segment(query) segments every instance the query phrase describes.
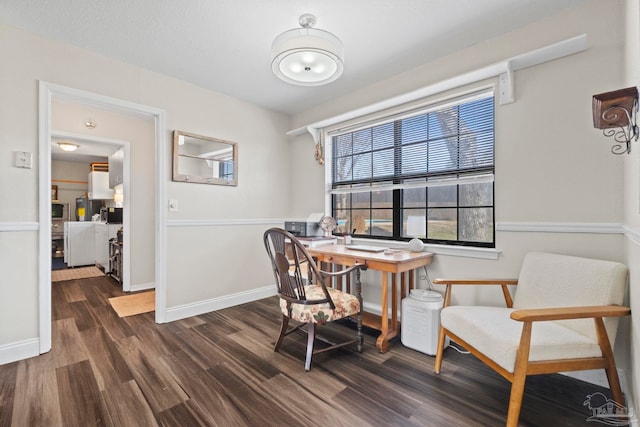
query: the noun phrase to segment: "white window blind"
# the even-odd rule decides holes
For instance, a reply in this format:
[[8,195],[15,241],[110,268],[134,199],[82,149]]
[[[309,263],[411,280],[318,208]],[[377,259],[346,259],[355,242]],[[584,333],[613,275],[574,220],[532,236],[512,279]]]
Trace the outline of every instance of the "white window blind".
[[332,198],[332,213],[347,230],[356,230],[356,234],[389,239],[408,239],[407,223],[422,223],[425,233],[421,237],[427,242],[481,246],[494,246],[493,184],[494,180],[494,91],[484,91],[467,97],[396,114],[335,132],[332,136],[332,182],[328,191]]

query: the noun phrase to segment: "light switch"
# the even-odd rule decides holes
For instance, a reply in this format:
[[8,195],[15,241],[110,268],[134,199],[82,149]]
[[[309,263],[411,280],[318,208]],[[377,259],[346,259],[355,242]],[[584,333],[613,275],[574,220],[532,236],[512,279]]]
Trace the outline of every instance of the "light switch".
[[178,210],[178,201],[175,199],[170,199],[169,202],[169,211],[172,212],[177,212]]
[[31,169],[32,167],[32,153],[30,152],[26,152],[19,151],[15,152],[15,166],[19,168],[24,168]]

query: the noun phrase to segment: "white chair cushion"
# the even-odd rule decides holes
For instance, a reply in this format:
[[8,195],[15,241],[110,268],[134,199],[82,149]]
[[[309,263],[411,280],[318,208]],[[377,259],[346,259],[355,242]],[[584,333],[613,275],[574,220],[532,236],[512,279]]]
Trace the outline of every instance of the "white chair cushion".
[[[615,262],[549,253],[529,252],[523,262],[515,292],[513,307],[518,309],[581,306],[593,306],[615,304],[619,305],[623,303],[628,271],[625,265]],[[581,320],[559,321],[563,326],[596,340],[597,336],[591,319]],[[610,341],[614,345],[619,318],[606,318],[605,323]]]
[[[523,323],[509,318],[514,309],[495,307],[461,306],[451,306],[443,309],[441,313],[441,320],[442,326],[463,339],[469,344],[509,372],[513,372]],[[596,341],[556,322],[533,322],[529,361],[590,357],[601,357],[601,351]]]

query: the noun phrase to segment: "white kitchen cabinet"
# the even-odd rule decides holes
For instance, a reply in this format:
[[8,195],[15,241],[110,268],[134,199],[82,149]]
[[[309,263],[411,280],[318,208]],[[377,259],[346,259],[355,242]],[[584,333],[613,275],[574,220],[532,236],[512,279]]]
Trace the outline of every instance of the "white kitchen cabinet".
[[109,260],[109,241],[111,238],[115,238],[118,230],[122,225],[120,224],[94,223],[94,231],[95,237],[94,241],[95,245],[94,251],[95,255],[95,264],[103,269],[104,269],[105,273],[110,273]]
[[94,200],[106,200],[104,199],[112,200],[114,195],[114,190],[109,187],[109,172],[93,171],[89,173],[88,180],[88,185],[89,189],[88,194],[88,198]]
[[113,188],[118,185],[123,184],[124,180],[123,178],[124,168],[124,151],[121,147],[118,151],[109,156],[109,188]]

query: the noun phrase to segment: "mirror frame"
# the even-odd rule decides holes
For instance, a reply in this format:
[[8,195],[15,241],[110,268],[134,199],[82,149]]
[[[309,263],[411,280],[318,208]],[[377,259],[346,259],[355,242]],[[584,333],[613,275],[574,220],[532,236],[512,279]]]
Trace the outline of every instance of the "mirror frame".
[[[225,140],[214,138],[177,130],[174,130],[173,135],[173,181],[215,185],[238,186],[238,147],[237,143]],[[194,175],[181,174],[179,171],[179,161],[180,157],[179,148],[179,142],[180,136],[184,136],[201,140],[231,145],[234,164],[234,172],[232,180]]]

